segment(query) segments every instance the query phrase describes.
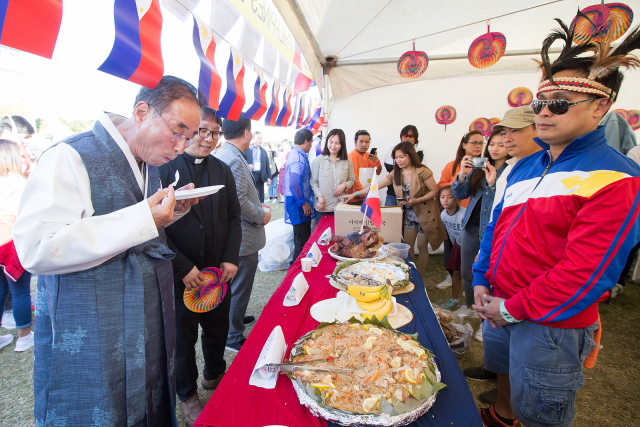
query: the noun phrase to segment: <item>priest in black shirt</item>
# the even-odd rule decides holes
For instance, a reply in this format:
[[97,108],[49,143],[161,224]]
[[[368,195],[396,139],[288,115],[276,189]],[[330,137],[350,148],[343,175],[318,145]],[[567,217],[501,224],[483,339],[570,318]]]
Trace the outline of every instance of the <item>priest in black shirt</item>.
[[216,267],[222,270],[222,281],[227,282],[236,274],[242,237],[240,208],[234,178],[229,167],[209,154],[215,148],[221,135],[221,119],[215,116],[215,110],[202,106],[198,133],[181,155],[159,168],[163,188],[174,182],[177,169],[180,175],[176,189],[192,182],[196,188],[217,185],[225,185],[221,190],[203,199],[183,217],[166,229],[168,245],[177,256],[173,260],[176,324],[177,381],[176,389],[187,425],[192,426],[203,408],[198,397],[197,371],[195,345],[198,338],[198,325],[202,327],[202,348],[205,362],[202,385],[206,390],[216,389],[226,369],[224,352],[228,331],[231,293],[229,289],[220,305],[209,312],[197,313],[191,311],[184,305],[183,296],[185,289],[195,289],[203,283],[202,268]]

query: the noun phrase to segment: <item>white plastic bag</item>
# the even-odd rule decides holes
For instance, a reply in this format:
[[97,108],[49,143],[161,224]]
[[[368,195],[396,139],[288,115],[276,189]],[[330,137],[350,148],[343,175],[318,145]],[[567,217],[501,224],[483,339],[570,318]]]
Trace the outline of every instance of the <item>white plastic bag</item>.
[[[266,240],[266,245],[258,252],[259,258],[258,268],[263,272],[270,272],[288,269],[293,259],[294,245],[293,229],[292,225],[285,223],[283,218],[269,223],[265,226]],[[274,246],[276,246],[276,251],[280,254],[283,248],[283,244],[287,246],[290,251],[285,260],[274,258]]]

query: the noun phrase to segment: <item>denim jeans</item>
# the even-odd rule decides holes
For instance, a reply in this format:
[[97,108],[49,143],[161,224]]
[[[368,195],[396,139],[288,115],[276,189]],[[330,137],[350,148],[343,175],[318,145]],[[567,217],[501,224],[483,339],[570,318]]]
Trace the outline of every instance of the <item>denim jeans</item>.
[[275,176],[271,178],[271,183],[268,188],[269,198],[276,198],[278,194],[278,175],[275,175]]
[[24,271],[15,283],[3,273],[0,273],[0,307],[4,307],[5,299],[10,291],[13,299],[13,314],[16,324],[17,329],[27,328],[32,325],[31,299],[30,294],[31,273]]
[[593,336],[598,324],[579,329],[565,329],[545,326],[526,321],[495,328],[483,321],[483,358],[486,369],[497,374],[509,374],[512,410],[520,422],[528,427],[568,427],[572,425],[575,414],[575,399],[578,389],[584,386],[582,364],[596,345]]
[[396,206],[397,206],[397,197],[396,199],[395,195],[387,194],[385,201],[385,207]]

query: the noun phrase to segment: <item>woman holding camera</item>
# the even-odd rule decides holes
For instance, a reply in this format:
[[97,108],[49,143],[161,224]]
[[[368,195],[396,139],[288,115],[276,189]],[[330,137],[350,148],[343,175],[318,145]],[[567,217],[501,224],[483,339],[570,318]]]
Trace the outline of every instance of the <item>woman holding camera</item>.
[[498,129],[491,133],[483,157],[488,158],[486,166],[474,164],[473,155],[465,155],[460,162],[460,170],[452,185],[452,194],[459,199],[470,199],[463,221],[463,228],[461,250],[461,270],[465,295],[465,304],[457,314],[475,317],[476,313],[470,308],[474,302],[474,294],[472,289],[473,275],[472,266],[479,249],[486,227],[489,223],[495,194],[495,183],[507,165],[506,161],[510,158],[503,143],[502,130]]
[[[457,150],[455,160],[448,163],[444,168],[441,174],[440,180],[437,185],[440,189],[449,185],[453,185],[453,181],[460,171],[463,158],[466,156],[470,158],[477,157],[481,155],[484,143],[484,139],[482,133],[476,130],[467,133],[463,136]],[[459,205],[467,208],[469,200],[465,198],[465,200],[459,199],[460,201]]]

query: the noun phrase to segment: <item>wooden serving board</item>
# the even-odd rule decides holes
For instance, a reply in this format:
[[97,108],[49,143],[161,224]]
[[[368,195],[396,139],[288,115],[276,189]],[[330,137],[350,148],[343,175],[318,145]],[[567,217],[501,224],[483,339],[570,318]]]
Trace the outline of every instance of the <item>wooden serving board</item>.
[[[313,305],[310,310],[311,315],[317,322],[325,322],[346,321],[352,317],[358,318],[359,314],[351,312],[345,309],[345,298],[332,298],[326,300],[320,301]],[[401,304],[397,303],[397,314],[388,318],[390,324],[395,330],[411,322],[413,318],[412,312],[406,307]]]
[[415,289],[415,285],[414,284],[410,282],[410,284],[404,288],[398,289],[393,291],[392,295],[396,295],[408,293],[414,290]]

